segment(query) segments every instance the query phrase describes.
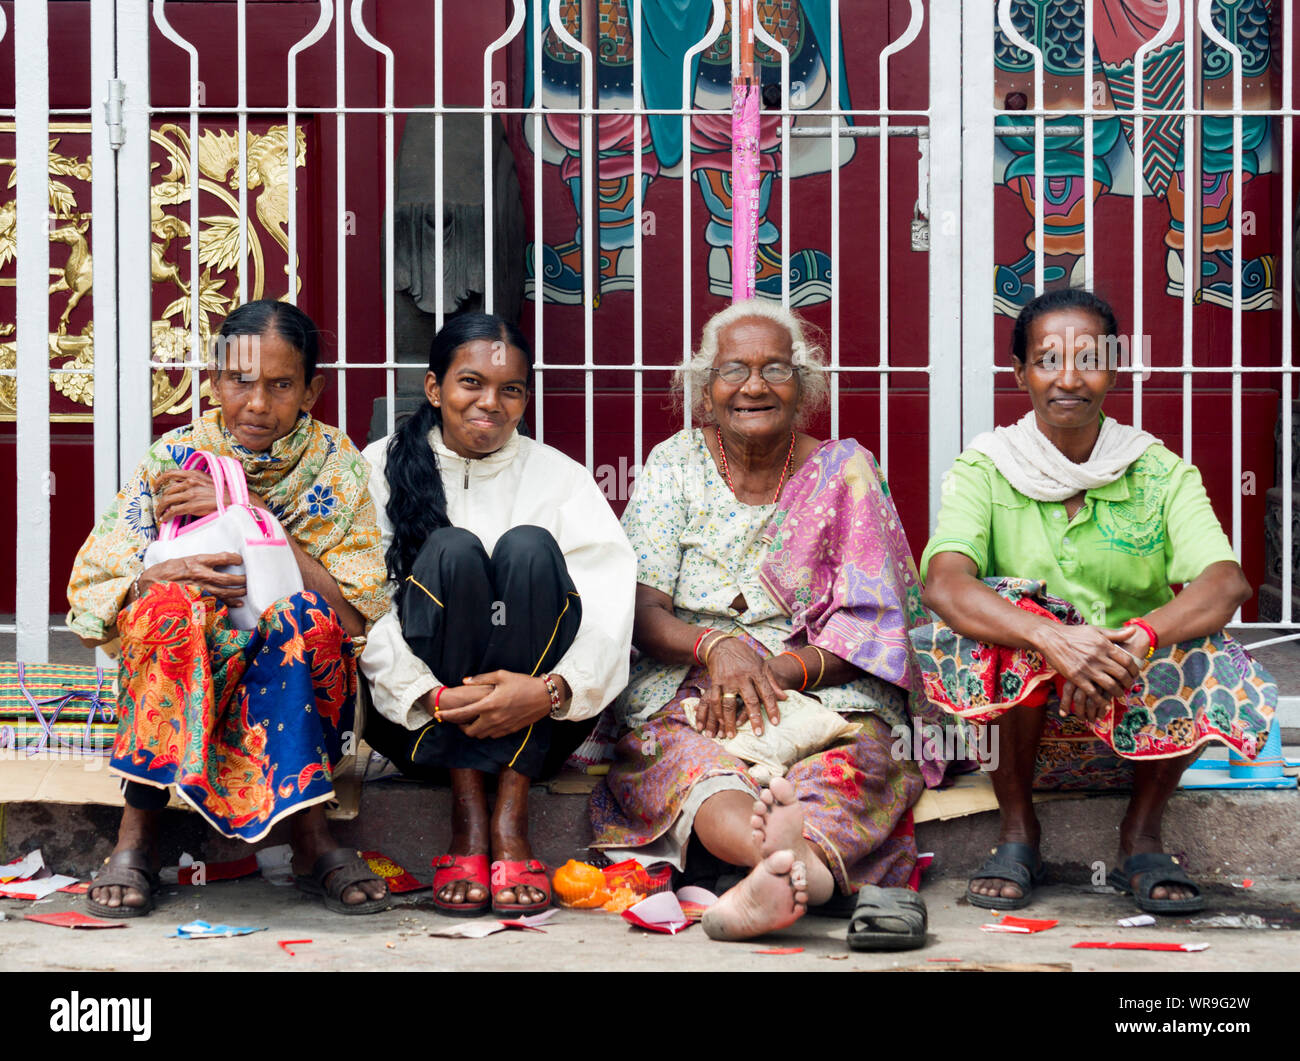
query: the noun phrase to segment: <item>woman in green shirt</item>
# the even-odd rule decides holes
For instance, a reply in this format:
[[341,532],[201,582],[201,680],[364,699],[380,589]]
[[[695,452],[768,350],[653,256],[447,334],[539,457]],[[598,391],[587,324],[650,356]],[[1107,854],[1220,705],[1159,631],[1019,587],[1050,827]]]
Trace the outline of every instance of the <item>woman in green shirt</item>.
[[953,713],[981,723],[997,718],[999,754],[991,776],[1001,815],[998,846],[967,888],[971,904],[1000,910],[1024,907],[1041,872],[1040,831],[1031,800],[1035,763],[1053,682],[1062,716],[1072,713],[1124,758],[1134,760],[1132,799],[1120,827],[1119,868],[1109,880],[1151,912],[1180,913],[1202,908],[1200,891],[1160,843],[1165,803],[1206,741],[1221,740],[1252,759],[1262,745],[1276,704],[1276,686],[1222,629],[1252,591],[1209,504],[1198,473],[1149,434],[1102,416],[1102,402],[1116,381],[1117,322],[1108,304],[1090,293],[1069,289],[1045,294],[1027,305],[1016,322],[1013,344],[1015,378],[1034,406],[1018,424],[979,436],[961,455],[945,480],[938,526],[923,555],[924,603],[943,620],[921,634],[917,646],[929,695]]

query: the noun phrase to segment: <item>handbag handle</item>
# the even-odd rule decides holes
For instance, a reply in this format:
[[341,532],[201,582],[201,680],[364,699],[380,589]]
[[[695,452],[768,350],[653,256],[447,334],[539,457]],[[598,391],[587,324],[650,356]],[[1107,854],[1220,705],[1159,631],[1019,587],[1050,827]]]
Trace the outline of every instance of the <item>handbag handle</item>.
[[262,540],[267,543],[276,543],[287,542],[283,533],[277,533],[278,527],[273,519],[263,518],[270,515],[252,504],[248,491],[245,473],[241,464],[233,457],[217,457],[224,471],[226,487],[230,495],[232,504],[241,505],[247,508],[260,532]]
[[[189,455],[182,466],[182,470],[195,470],[206,471],[213,480],[218,515],[223,515],[226,510],[225,498],[227,487],[227,481],[221,463],[221,459],[206,451],[196,450]],[[177,538],[187,521],[186,517],[165,520],[160,528],[159,539],[163,541],[170,541]]]
[[226,489],[229,495],[231,503],[236,505],[251,506],[245,474],[242,465],[232,457],[217,457],[216,459],[222,469]]

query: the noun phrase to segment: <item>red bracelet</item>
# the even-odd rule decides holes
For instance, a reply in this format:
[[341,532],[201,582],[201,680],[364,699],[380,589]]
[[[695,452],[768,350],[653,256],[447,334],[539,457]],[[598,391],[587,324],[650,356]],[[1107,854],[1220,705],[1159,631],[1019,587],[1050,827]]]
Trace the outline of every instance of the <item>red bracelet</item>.
[[1123,627],[1135,626],[1143,630],[1147,635],[1149,639],[1149,647],[1145,659],[1147,660],[1151,659],[1155,651],[1159,646],[1158,638],[1153,628],[1145,621],[1139,618],[1132,618],[1124,622]]
[[439,707],[440,697],[447,687],[444,685],[440,685],[435,695],[434,708],[434,717],[435,721],[440,723],[442,721],[439,713],[440,709]]
[[700,644],[710,633],[715,632],[714,628],[707,628],[697,638],[693,647],[692,654],[697,663],[702,662],[699,657],[698,652]]
[[800,687],[799,691],[803,691],[807,688],[809,678],[806,666],[801,658],[795,652],[785,651],[779,654],[785,656],[790,656],[796,659],[799,663],[804,675],[804,679],[803,683]]

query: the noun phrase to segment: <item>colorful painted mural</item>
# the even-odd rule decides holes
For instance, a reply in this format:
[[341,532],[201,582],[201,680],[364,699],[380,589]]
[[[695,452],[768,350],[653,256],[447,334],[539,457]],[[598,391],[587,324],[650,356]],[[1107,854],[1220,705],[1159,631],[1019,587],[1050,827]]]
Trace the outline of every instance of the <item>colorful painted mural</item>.
[[[630,0],[600,0],[597,92],[601,110],[682,107],[683,56],[709,32],[713,7],[711,0],[662,0],[642,4],[641,102],[632,100],[633,29]],[[598,145],[600,295],[632,290],[633,266],[635,151],[642,154],[642,194],[657,180],[683,178],[683,125],[678,115],[651,114],[643,121],[639,142],[632,114],[601,114]],[[689,177],[696,185],[707,216],[702,233],[708,248],[709,293],[730,297],[732,265],[731,117],[726,113],[694,116],[689,137]],[[791,109],[816,113],[830,108],[830,80],[825,59],[831,37],[829,0],[757,0],[756,20],[790,52]],[[551,303],[578,304],[582,301],[582,243],[581,118],[573,113],[546,116],[542,144],[531,143],[532,124],[524,122],[530,148],[559,171],[573,198],[572,238],[543,246],[541,297]],[[756,283],[759,297],[781,298],[780,231],[769,213],[775,180],[781,171],[779,117],[762,119]],[[541,40],[542,104],[548,108],[577,108],[581,102],[581,56],[555,32],[548,15]],[[731,32],[729,16],[714,44],[691,62],[692,106],[726,112],[731,106]],[[791,304],[804,306],[828,300],[830,256],[819,248],[802,248],[790,253]],[[792,179],[827,171],[833,163],[829,139],[795,139],[788,160]],[[755,55],[766,106],[780,108],[780,53],[759,43]],[[535,32],[528,24],[523,105],[532,105]],[[575,39],[581,37],[580,3],[568,0],[560,5],[565,30]],[[537,298],[533,246],[526,248],[526,297]],[[855,153],[852,140],[843,137],[835,164],[845,165]],[[841,63],[839,109],[850,107],[847,73]]]
[[[1045,108],[1081,109],[1090,97],[1096,108],[1117,110],[1116,117],[1095,119],[1093,171],[1085,175],[1081,135],[1048,135],[1042,188],[1035,186],[1033,137],[1011,136],[999,138],[999,180],[1020,197],[1027,215],[1024,256],[996,267],[996,311],[1013,317],[1033,295],[1035,200],[1043,196],[1045,286],[1083,283],[1084,197],[1133,196],[1135,186],[1161,203],[1167,218],[1164,259],[1167,295],[1182,299],[1184,283],[1196,283],[1195,301],[1232,306],[1233,234],[1230,229],[1234,195],[1245,195],[1249,182],[1274,168],[1270,119],[1247,114],[1242,118],[1242,189],[1232,187],[1234,118],[1208,116],[1200,124],[1199,165],[1201,212],[1197,261],[1189,266],[1185,244],[1186,172],[1183,117],[1167,115],[1146,120],[1141,174],[1134,174],[1134,121],[1118,113],[1134,105],[1135,53],[1161,31],[1169,12],[1169,0],[1095,0],[1093,85],[1083,85],[1084,0],[1011,0],[1011,20],[1016,31],[1043,52]],[[1147,52],[1143,66],[1144,105],[1149,109],[1181,108],[1188,55],[1200,53],[1201,107],[1228,110],[1232,107],[1234,65],[1231,53],[1200,31],[1189,50],[1182,11],[1168,40]],[[1270,40],[1274,0],[1215,0],[1209,7],[1215,29],[1240,51],[1244,110],[1274,108],[1274,58]],[[1028,124],[1014,112],[1034,106],[1032,54],[1015,45],[997,24],[995,3],[995,105],[1004,109],[995,120],[1004,127]],[[1267,253],[1242,262],[1242,305],[1252,312],[1275,306],[1275,254]],[[1048,128],[1079,127],[1079,118],[1063,117],[1047,121]]]

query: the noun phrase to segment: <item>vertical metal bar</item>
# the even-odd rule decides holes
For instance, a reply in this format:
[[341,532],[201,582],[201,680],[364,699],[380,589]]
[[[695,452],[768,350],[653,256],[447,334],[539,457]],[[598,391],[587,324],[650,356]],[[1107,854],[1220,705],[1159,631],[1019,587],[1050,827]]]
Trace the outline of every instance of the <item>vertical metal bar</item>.
[[[335,78],[337,115],[336,120],[336,246],[337,361],[347,364],[347,234],[350,226],[346,202],[346,105],[345,82],[346,21],[341,3],[335,21]],[[337,371],[338,403],[338,426],[344,434],[347,430],[347,368]]]
[[[961,431],[963,441],[994,427],[994,240],[992,178],[994,163],[994,114],[990,103],[994,94],[993,34],[986,5],[965,3],[961,5],[961,177],[960,243],[961,247]],[[932,153],[940,146],[936,135],[931,146]],[[931,257],[937,257],[932,245]]]
[[[1202,30],[1212,41],[1232,56],[1233,70],[1233,153],[1232,216],[1233,236],[1232,311],[1232,510],[1232,538],[1234,551],[1241,556],[1241,473],[1242,383],[1240,370],[1242,365],[1242,302],[1241,297],[1242,269],[1241,256],[1243,147],[1242,142],[1243,103],[1241,50],[1215,28],[1210,17],[1210,0],[1200,0],[1198,13]],[[1233,623],[1240,622],[1240,608],[1233,616]],[[1290,512],[1283,512],[1283,522],[1290,520]],[[1200,279],[1198,262],[1197,281]]]
[[152,357],[149,58],[149,31],[148,0],[117,0],[118,77],[126,83],[123,109],[124,141],[117,154],[118,247],[119,423],[119,449],[125,471],[139,461],[152,443],[153,435],[150,361]]
[[288,154],[288,205],[287,226],[288,248],[288,285],[287,300],[296,306],[298,298],[298,257],[296,151],[298,97],[297,92],[297,58],[304,51],[315,44],[323,37],[333,16],[333,0],[320,0],[321,6],[317,22],[310,32],[296,43],[290,50],[287,57],[287,101],[288,105],[287,126]]
[[[117,434],[118,404],[118,320],[116,157],[111,144],[105,108],[101,106],[92,109],[91,124],[92,185],[91,190],[91,241],[94,275],[94,418],[93,435],[94,457],[94,515],[106,510],[118,491],[122,479]],[[115,26],[115,0],[92,0],[90,12],[92,99],[97,101],[116,77]]]
[[840,222],[840,168],[839,164],[840,128],[840,62],[842,46],[840,38],[840,0],[832,0],[831,8],[829,57],[830,115],[831,240],[830,245],[831,270],[830,285],[830,363],[832,371],[830,382],[830,436],[838,439],[840,431],[840,375],[837,370],[840,364]]
[[1094,121],[1093,115],[1096,108],[1094,85],[1094,0],[1083,0],[1084,12],[1083,60],[1084,80],[1083,156],[1084,192],[1084,288],[1089,291],[1095,290],[1095,256],[1094,207],[1093,189],[1095,158]]
[[[435,270],[436,280],[435,303],[435,326],[438,331],[443,327],[445,315],[445,278],[444,249],[445,239],[443,150],[444,132],[444,56],[446,52],[443,29],[443,0],[434,0],[434,20],[437,49],[434,66],[434,92],[435,106],[434,129],[435,134],[434,155],[434,211],[438,227],[438,237],[435,247]],[[539,51],[537,63],[541,61]]]
[[[384,145],[385,167],[384,232],[384,271],[385,363],[390,366],[395,362],[395,224],[395,160],[396,156],[394,130],[394,56],[392,50],[374,37],[366,26],[362,14],[363,0],[352,0],[351,17],[354,31],[362,42],[384,58]],[[395,369],[387,366],[385,373],[386,419],[385,433],[391,436],[395,427]],[[490,216],[492,201],[489,197],[485,202],[485,214]]]
[[[963,163],[962,124],[964,63],[962,26],[964,21],[960,0],[932,0],[929,43],[930,218],[928,334],[929,348],[929,527],[934,528],[942,498],[942,477],[962,448],[962,299],[951,294],[962,291]],[[991,277],[978,301],[971,302],[971,314],[991,321]],[[987,195],[991,172],[990,168],[970,173],[969,184],[982,184]],[[985,7],[978,21],[986,39],[992,38]],[[979,113],[990,114],[989,95],[984,96]],[[991,152],[991,128],[983,142]]]
[[1186,5],[1184,28],[1184,122],[1183,149],[1184,164],[1183,179],[1184,223],[1182,324],[1183,334],[1182,367],[1182,459],[1193,464],[1193,378],[1194,309],[1200,278],[1201,169],[1199,119],[1191,112],[1200,106],[1199,78],[1200,70],[1199,24],[1195,14],[1195,4],[1190,2]]
[[889,332],[889,315],[890,291],[888,198],[889,188],[888,160],[889,154],[888,117],[883,113],[890,108],[888,59],[911,44],[919,34],[923,21],[924,11],[920,0],[910,0],[909,24],[901,35],[882,50],[878,60],[878,97],[881,116],[879,121],[880,139],[878,162],[879,194],[878,198],[879,254],[878,309],[879,322],[878,345],[879,385],[879,413],[880,431],[878,452],[880,467],[887,478],[889,472],[889,413],[890,379],[888,374],[890,337]]
[[[240,305],[248,301],[248,182],[247,77],[247,0],[238,0],[236,7],[237,19],[238,143],[239,188],[238,193],[238,218],[240,241],[240,256],[237,276]],[[195,198],[197,198],[197,174],[192,174],[196,181]],[[193,240],[197,244],[197,234]]]
[[[494,118],[491,112],[494,106],[492,98],[492,60],[497,51],[513,40],[525,22],[526,10],[523,0],[513,0],[514,7],[512,19],[506,31],[485,49],[483,59],[483,149],[484,217],[484,312],[493,313],[494,299],[494,241],[495,171],[493,147]],[[391,100],[386,106],[392,107]]]
[[592,472],[594,464],[594,433],[591,427],[594,409],[593,350],[593,318],[594,286],[592,271],[594,267],[593,239],[599,244],[598,220],[589,191],[596,176],[596,162],[592,139],[592,124],[591,115],[596,58],[592,50],[570,34],[559,13],[559,0],[551,0],[550,15],[553,32],[580,56],[582,74],[581,160],[582,204],[582,249],[584,349],[585,465]]
[[[533,0],[533,168],[533,194],[534,358],[540,364],[545,364],[544,341],[544,303],[545,279],[543,271],[543,207],[542,180],[544,169],[542,98],[542,76],[544,29],[549,20],[543,0]],[[544,442],[544,370],[537,369],[534,380],[534,431],[538,442]],[[634,298],[639,306],[640,287],[639,282],[634,289]],[[640,21],[635,27],[638,43],[640,38]],[[639,77],[639,64],[635,64],[634,78]],[[438,136],[439,152],[441,148],[441,133],[439,128]],[[441,281],[441,260],[439,256],[439,275]],[[437,67],[441,78],[441,59]],[[441,0],[437,3],[440,18]],[[638,256],[638,282],[640,277]],[[439,255],[442,243],[440,235]],[[441,115],[435,121],[441,122]]]
[[[683,294],[682,345],[682,359],[686,369],[684,381],[684,426],[690,429],[692,422],[692,404],[695,384],[689,369],[693,344],[692,307],[692,284],[693,280],[691,211],[693,175],[691,167],[692,148],[691,141],[691,113],[694,102],[694,86],[691,76],[693,59],[713,45],[719,36],[726,21],[725,0],[713,0],[713,23],[703,39],[687,51],[683,59],[682,86],[682,271]],[[558,0],[552,0],[553,8],[558,6]]]
[[[1035,238],[1034,293],[1039,296],[1044,290],[1044,242],[1045,234],[1044,211],[1045,147],[1045,122],[1042,112],[1045,108],[1043,96],[1044,86],[1042,51],[1018,31],[1011,19],[1010,10],[1011,0],[999,0],[997,11],[998,22],[1003,32],[1011,42],[1031,55],[1034,64],[1033,83],[1033,102],[1035,136],[1034,145],[1034,223]],[[1038,6],[1036,18],[1043,13],[1043,8]],[[1035,24],[1036,33],[1042,28]]]
[[[600,6],[597,0],[579,0],[581,40],[592,58],[591,68],[592,78],[589,90],[589,101],[584,107],[598,111],[600,94],[599,90]],[[595,229],[585,234],[596,241],[591,244],[593,262],[599,263],[600,255],[599,230],[600,205],[599,186],[599,155],[594,164],[595,175],[591,183],[583,183],[583,210],[588,210],[595,219]],[[589,117],[583,117],[582,122],[585,137],[587,124],[590,124],[593,143],[599,144],[599,117],[594,113]],[[592,276],[591,300],[594,308],[601,294],[601,272],[597,266]],[[584,238],[584,252],[589,240]],[[592,424],[589,410],[587,424]]]
[[[1282,623],[1292,623],[1293,533],[1291,515],[1293,508],[1292,442],[1293,420],[1292,397],[1293,385],[1291,372],[1282,373],[1282,457],[1280,474],[1282,481]],[[1295,221],[1294,204],[1294,118],[1289,113],[1282,121],[1282,166],[1283,174],[1282,232],[1285,238],[1293,238]],[[1289,371],[1293,364],[1294,254],[1282,252],[1282,317],[1281,321],[1282,367]],[[1289,111],[1294,107],[1294,6],[1286,3],[1283,7],[1283,47],[1282,106]]]
[[[790,296],[790,272],[789,265],[790,243],[790,131],[792,119],[790,113],[790,86],[789,51],[780,40],[766,31],[760,18],[755,18],[753,26],[757,39],[779,55],[781,67],[781,89],[782,111],[780,120],[781,138],[781,232],[782,306],[789,310]],[[761,94],[762,89],[760,73],[759,90]]]
[[1142,370],[1144,366],[1145,305],[1143,283],[1145,279],[1143,216],[1145,193],[1144,165],[1146,120],[1145,107],[1144,65],[1147,54],[1167,42],[1172,35],[1179,15],[1179,0],[1171,0],[1167,7],[1166,19],[1156,36],[1145,42],[1136,50],[1134,59],[1133,134],[1133,298],[1134,302],[1131,352],[1135,371],[1132,376],[1133,392],[1133,425],[1140,428],[1143,420],[1143,389]]
[[643,400],[644,386],[642,278],[643,274],[643,165],[642,142],[645,117],[643,111],[641,72],[643,35],[642,10],[643,0],[632,0],[633,44],[632,105],[634,109],[633,232],[633,266],[635,278],[633,288],[633,362],[636,367],[633,373],[633,448],[631,464],[638,474],[643,460]]
[[47,662],[49,646],[50,465],[49,394],[49,227],[48,148],[49,102],[48,11],[44,4],[19,3],[14,8],[15,77],[16,227],[18,247],[16,304],[17,386],[16,463],[16,658],[28,662]]
[[[174,29],[167,18],[164,0],[153,0],[153,20],[165,38],[186,52],[189,58],[190,101],[189,106],[189,157],[188,161],[189,199],[189,226],[190,328],[188,360],[194,362],[202,359],[201,338],[199,326],[200,314],[201,279],[199,253],[200,194],[199,177],[199,58],[197,48]],[[199,418],[201,371],[191,371],[191,422]]]

